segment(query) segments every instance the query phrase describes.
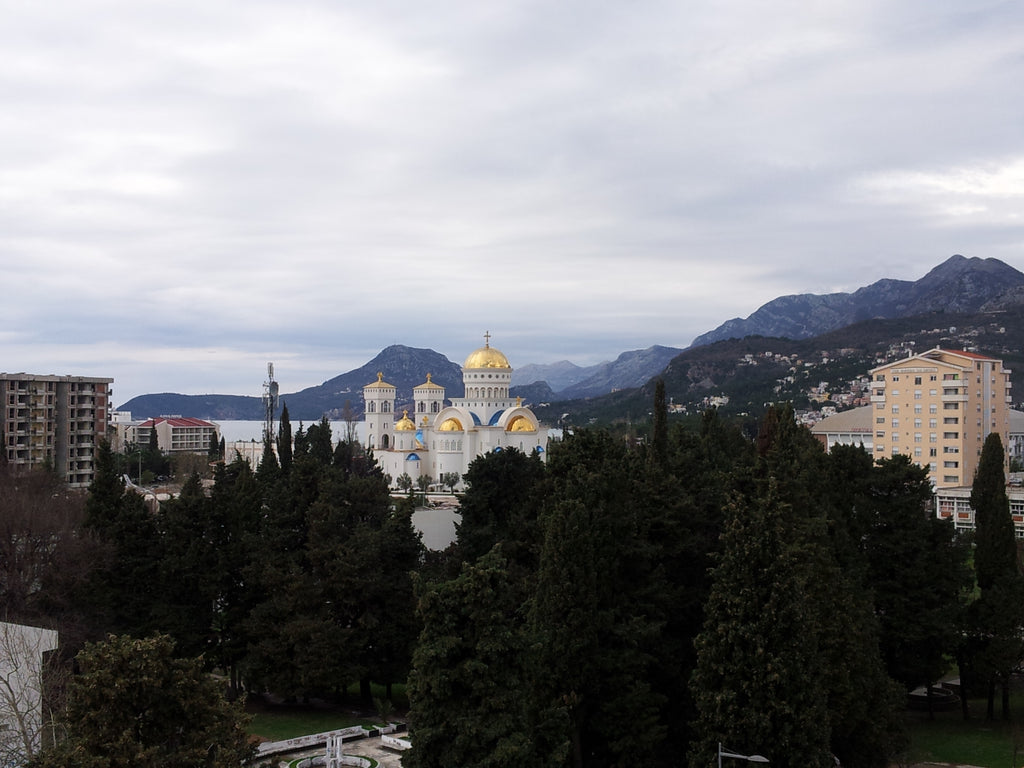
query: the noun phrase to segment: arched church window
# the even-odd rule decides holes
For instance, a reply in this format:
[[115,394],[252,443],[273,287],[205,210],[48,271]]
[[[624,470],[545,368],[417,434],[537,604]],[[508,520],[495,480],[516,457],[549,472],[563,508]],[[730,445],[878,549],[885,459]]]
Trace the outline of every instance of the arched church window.
[[384,434],[381,439],[381,443],[382,447],[383,448],[387,449],[389,446],[389,436],[386,434]]
[[376,411],[376,406],[375,402],[372,401],[368,403],[368,412],[373,413]]
[[434,401],[431,405],[431,412],[436,413],[440,412],[439,411],[439,403]]
[[417,412],[421,413],[425,411],[425,405],[422,401],[417,404]]

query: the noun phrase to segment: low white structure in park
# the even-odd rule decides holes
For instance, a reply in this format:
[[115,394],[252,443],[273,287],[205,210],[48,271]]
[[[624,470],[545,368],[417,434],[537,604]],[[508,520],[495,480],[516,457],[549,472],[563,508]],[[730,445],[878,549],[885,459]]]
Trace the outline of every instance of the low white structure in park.
[[22,765],[40,749],[45,720],[43,716],[43,655],[58,648],[58,633],[52,630],[4,622],[0,622],[0,765]]
[[445,389],[431,380],[431,375],[426,373],[426,381],[413,389],[413,414],[406,411],[397,420],[395,412],[396,386],[384,381],[383,374],[363,388],[365,407],[364,417],[366,446],[372,449],[380,468],[394,480],[406,473],[415,483],[424,474],[437,484],[445,473],[465,474],[474,458],[490,452],[513,447],[526,454],[535,453],[545,460],[548,436],[531,409],[524,406],[520,398],[509,398],[512,369],[504,354],[490,346],[487,333],[484,346],[470,353],[463,366],[464,397],[451,399],[447,406]]

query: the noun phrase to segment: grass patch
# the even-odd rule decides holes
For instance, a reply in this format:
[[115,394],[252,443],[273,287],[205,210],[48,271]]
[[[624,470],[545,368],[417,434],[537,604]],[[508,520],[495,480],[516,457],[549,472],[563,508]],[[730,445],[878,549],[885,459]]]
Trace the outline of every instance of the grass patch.
[[253,717],[249,727],[250,733],[263,739],[274,741],[281,741],[302,736],[346,728],[357,725],[368,725],[370,721],[341,710],[299,706],[259,706],[248,708]]
[[[1024,755],[1024,697],[1016,690],[1011,702],[1012,721],[1006,722],[1002,720],[986,721],[984,717],[986,704],[985,700],[969,700],[971,719],[964,722],[960,709],[935,713],[935,720],[928,720],[926,712],[908,712],[907,721],[910,740],[906,763],[926,762],[957,763],[986,768],[1008,768],[1020,764]],[[1000,717],[1001,710],[997,699],[995,716]]]

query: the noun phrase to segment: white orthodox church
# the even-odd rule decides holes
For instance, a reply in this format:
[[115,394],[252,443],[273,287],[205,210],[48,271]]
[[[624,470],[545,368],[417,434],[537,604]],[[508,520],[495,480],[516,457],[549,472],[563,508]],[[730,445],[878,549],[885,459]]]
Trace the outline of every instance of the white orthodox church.
[[531,409],[522,406],[521,398],[509,399],[512,369],[505,355],[489,345],[490,335],[485,334],[485,345],[468,355],[463,366],[464,398],[451,398],[449,405],[445,405],[445,389],[432,381],[429,372],[424,382],[413,389],[413,414],[405,410],[401,418],[395,419],[396,388],[385,381],[379,372],[377,381],[364,386],[366,441],[382,470],[395,480],[405,472],[414,482],[423,474],[438,482],[443,474],[453,472],[463,475],[475,458],[489,452],[515,448],[525,453],[538,453],[544,460],[547,443],[547,430],[542,428]]

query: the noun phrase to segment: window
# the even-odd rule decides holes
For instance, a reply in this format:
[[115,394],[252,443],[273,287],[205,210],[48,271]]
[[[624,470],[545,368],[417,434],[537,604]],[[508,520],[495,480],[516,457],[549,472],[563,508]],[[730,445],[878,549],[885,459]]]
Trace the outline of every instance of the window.
[[885,417],[876,417],[876,423],[879,424],[884,424],[886,420]]
[[879,438],[884,438],[886,434],[885,430],[881,430],[876,432],[876,437]]
[[922,449],[918,447],[914,447],[914,457],[917,459],[921,458],[922,454]]
[[948,411],[951,410],[959,410],[959,402],[948,402],[943,404],[943,409]]
[[894,444],[891,448],[891,453],[893,454],[897,454],[900,452],[898,446]]
[[894,428],[898,428],[899,424],[899,419],[892,419],[891,426]]
[[922,437],[921,433],[915,433],[914,436],[914,441],[915,443],[919,443],[922,441]]
[[959,453],[959,446],[944,446],[943,453],[948,454],[955,454]]
[[959,475],[944,475],[943,482],[951,484],[955,484],[959,483]]
[[944,461],[943,467],[948,469],[955,468],[959,467],[959,461]]
[[922,405],[920,404],[915,404],[914,407],[914,414],[918,414],[922,413]]
[[945,424],[959,424],[959,417],[944,417],[943,422]]
[[914,393],[914,400],[918,400],[922,398],[922,394],[920,390],[915,390]]
[[922,378],[920,376],[916,376],[914,379],[914,383],[916,386],[920,386],[922,382]]
[[922,425],[922,420],[919,418],[915,418],[914,421],[913,426],[916,428],[920,428]]
[[893,404],[892,407],[892,413],[896,414],[899,413],[899,405],[897,404]]
[[884,382],[885,380],[885,375],[883,374],[876,374],[875,379],[875,381]]
[[882,402],[878,402],[880,403],[876,403],[876,409],[879,410],[884,410],[885,406],[886,405]]
[[934,430],[937,426],[937,419],[931,418],[933,419],[929,419],[929,427]]
[[929,413],[932,414],[936,414],[938,409],[937,408],[937,404],[933,403],[932,403],[930,404],[929,405]]
[[959,432],[943,432],[943,439],[952,440],[959,439]]
[[937,455],[937,449],[935,448],[930,448],[929,451],[929,456],[932,457],[936,457]]

